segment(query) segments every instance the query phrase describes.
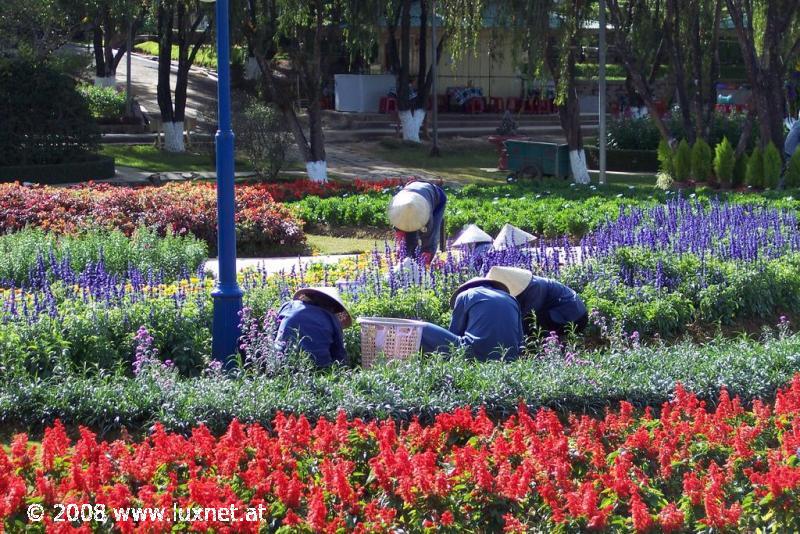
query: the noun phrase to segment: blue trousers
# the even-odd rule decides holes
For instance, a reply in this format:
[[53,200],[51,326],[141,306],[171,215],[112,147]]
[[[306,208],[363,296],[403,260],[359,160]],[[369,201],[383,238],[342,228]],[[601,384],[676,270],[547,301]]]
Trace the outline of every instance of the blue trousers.
[[793,125],[786,137],[784,148],[784,152],[787,159],[791,157],[794,153],[800,143],[800,121],[796,121]]
[[449,352],[452,345],[461,346],[461,338],[448,330],[432,323],[426,323],[422,330],[421,348],[423,353],[442,352]]

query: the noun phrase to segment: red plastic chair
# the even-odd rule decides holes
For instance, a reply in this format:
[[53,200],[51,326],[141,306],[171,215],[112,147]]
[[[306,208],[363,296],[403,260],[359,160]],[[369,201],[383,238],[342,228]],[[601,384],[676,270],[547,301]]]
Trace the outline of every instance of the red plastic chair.
[[467,102],[466,107],[466,112],[471,114],[478,113],[483,113],[485,109],[485,105],[484,101],[482,97],[473,97]]
[[489,107],[491,111],[497,113],[505,111],[505,103],[503,97],[489,97]]
[[506,109],[510,112],[514,113],[519,111],[523,105],[522,99],[515,97],[508,97],[506,101]]
[[379,113],[390,113],[397,112],[397,101],[395,97],[381,97],[379,104]]

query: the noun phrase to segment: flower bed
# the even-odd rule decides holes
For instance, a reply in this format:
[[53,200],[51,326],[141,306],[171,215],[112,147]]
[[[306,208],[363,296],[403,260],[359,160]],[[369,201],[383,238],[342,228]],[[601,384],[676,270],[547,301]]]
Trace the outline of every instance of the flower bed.
[[[5,231],[14,231],[30,226],[60,233],[72,233],[87,229],[112,228],[130,234],[138,227],[145,226],[163,233],[192,234],[206,242],[212,251],[216,249],[216,190],[213,184],[182,183],[166,185],[160,188],[132,188],[93,184],[89,186],[64,189],[23,187],[18,184],[0,185],[0,227]],[[287,210],[273,199],[268,188],[256,186],[237,187],[236,227],[239,250],[241,254],[263,253],[281,247],[297,247],[304,242],[302,224]]]
[[35,287],[43,280],[51,278],[67,281],[76,280],[88,270],[96,270],[112,275],[123,275],[130,270],[158,273],[163,280],[172,280],[196,272],[206,260],[208,253],[206,244],[189,235],[179,236],[171,234],[160,237],[147,228],[139,228],[128,237],[118,231],[88,231],[75,235],[62,235],[44,232],[39,229],[27,228],[16,232],[0,235],[0,287]]
[[[564,281],[579,291],[589,308],[598,311],[587,333],[595,338],[604,336],[603,330],[617,330],[646,337],[683,335],[691,325],[697,330],[716,329],[718,325],[747,321],[754,327],[776,321],[780,314],[800,314],[800,246],[795,215],[769,208],[715,204],[709,208],[678,199],[664,207],[647,211],[635,210],[590,234],[577,248],[562,240],[544,242],[533,250],[512,250],[459,258],[448,256],[436,260],[433,270],[420,269],[418,277],[404,270],[387,275],[396,260],[391,254],[376,252],[357,263],[272,275],[257,271],[241,275],[246,304],[259,319],[278,307],[299,287],[318,284],[330,285],[342,277],[352,283],[344,294],[354,315],[375,315],[414,318],[445,324],[450,320],[448,297],[459,284],[497,264],[526,267]],[[121,277],[96,266],[84,273],[59,272],[34,285],[0,293],[0,363],[5,369],[47,376],[61,369],[129,367],[134,350],[133,337],[141,326],[147,327],[162,358],[173,360],[185,375],[201,373],[209,350],[212,281],[201,276],[168,283],[162,273],[132,270]],[[359,362],[359,328],[350,328],[345,334],[353,362]]]
[[[616,219],[623,208],[648,208],[662,204],[674,197],[673,193],[619,185],[599,186],[565,185],[561,180],[496,186],[470,185],[460,189],[446,188],[448,199],[445,221],[447,234],[454,238],[466,224],[478,222],[481,228],[495,235],[505,223],[510,223],[538,236],[554,238],[566,235],[577,240],[605,223]],[[391,191],[387,190],[382,194],[354,195],[343,198],[322,198],[312,195],[289,205],[301,219],[307,222],[327,225],[334,228],[338,226],[370,226],[389,229],[386,213]],[[797,210],[800,206],[798,192],[729,193],[702,189],[690,196],[706,204],[718,200],[737,204],[768,205],[775,208]]]
[[[24,187],[18,184],[0,184],[0,229],[5,232],[16,231],[26,227],[34,227],[58,233],[70,233],[101,228],[117,229],[129,235],[142,225],[162,233],[191,234],[206,242],[213,255],[217,247],[216,187],[209,183],[172,183],[159,188],[146,187],[135,188],[93,184],[70,188]],[[297,200],[313,195],[324,197],[354,193],[377,193],[402,184],[402,180],[386,180],[379,182],[356,181],[351,184],[338,183],[320,184],[304,180],[284,183],[238,185],[236,189],[236,211],[237,249],[240,255],[265,255],[299,250],[305,240],[301,222],[280,202]]]
[[[465,530],[514,532],[607,529],[642,532],[793,530],[800,528],[800,466],[796,457],[800,442],[800,375],[778,394],[773,407],[757,400],[749,411],[723,390],[714,410],[679,386],[658,417],[649,410],[641,416],[626,402],[600,420],[573,414],[565,424],[549,409],[531,413],[523,406],[507,420],[495,423],[482,412],[460,409],[437,416],[429,427],[414,422],[399,429],[393,420],[366,422],[339,417],[310,424],[305,417],[276,415],[270,429],[233,422],[222,437],[216,439],[203,425],[187,435],[169,434],[159,425],[144,442],[102,442],[86,428],[73,443],[60,423],[47,430],[40,447],[29,445],[25,434],[14,437],[9,453],[0,451],[0,484],[6,494],[0,516],[7,528],[27,525],[26,505],[41,504],[46,512],[45,526],[56,527],[54,503],[91,504],[92,511],[102,510],[123,533],[142,525],[116,517],[115,509],[131,507],[167,508],[167,519],[173,518],[173,508],[237,508],[242,519],[234,530],[257,532],[262,527],[333,532],[344,530],[367,532]],[[150,531],[170,531],[174,528],[229,529],[230,522],[203,514],[203,522],[151,520]],[[247,522],[246,507],[262,508],[263,524],[254,513]]]

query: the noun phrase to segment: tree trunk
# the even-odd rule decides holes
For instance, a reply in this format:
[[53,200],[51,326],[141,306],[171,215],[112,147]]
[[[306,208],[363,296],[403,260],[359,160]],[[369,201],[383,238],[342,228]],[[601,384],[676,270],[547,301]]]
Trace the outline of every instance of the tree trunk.
[[184,133],[184,121],[172,121],[170,122],[163,122],[162,124],[164,132],[164,149],[168,152],[176,153],[185,152]]
[[685,70],[685,63],[683,55],[684,43],[682,42],[680,30],[681,14],[677,0],[667,0],[667,9],[665,29],[665,37],[671,60],[674,79],[677,91],[678,101],[684,130],[690,145],[694,143],[695,138],[691,112],[691,101],[687,93]]
[[754,110],[751,104],[742,126],[742,131],[736,148],[735,153],[737,159],[746,153],[752,131],[754,119]]
[[116,83],[115,72],[109,72],[110,65],[107,63],[104,42],[104,31],[98,18],[95,22],[93,30],[93,48],[95,63],[95,72],[94,85],[98,87],[113,87]]
[[800,47],[800,39],[796,39],[789,47],[783,50],[785,38],[797,12],[798,4],[795,0],[787,1],[771,0],[767,5],[765,28],[761,36],[761,56],[756,51],[756,37],[753,25],[753,6],[749,1],[735,0],[726,0],[729,14],[733,22],[742,53],[747,74],[753,93],[753,101],[759,120],[760,144],[765,147],[770,141],[777,147],[782,146],[784,137],[783,123],[785,112],[784,106],[783,83],[787,63],[792,60]]
[[[630,82],[638,93],[648,110],[649,114],[664,140],[674,145],[675,141],[659,113],[655,103],[652,91],[652,85],[639,67],[636,57],[626,36],[623,31],[622,11],[617,0],[610,0],[607,5],[610,19],[616,30],[613,34],[615,44],[627,74],[630,78]],[[669,44],[665,42],[665,48],[669,48]]]
[[309,102],[308,110],[310,139],[309,154],[306,166],[309,179],[316,182],[328,182],[327,171],[326,154],[324,144],[324,136],[321,117],[321,109],[319,97]]
[[[576,183],[585,184],[591,183],[587,168],[585,152],[583,145],[580,117],[580,105],[575,82],[575,51],[578,40],[573,36],[569,44],[566,73],[567,78],[566,93],[566,100],[558,105],[559,120],[569,148],[571,168],[573,179]],[[559,66],[553,57],[556,57],[552,41],[549,39],[546,49],[546,63],[557,88],[564,81],[560,79]]]
[[171,88],[170,86],[171,68],[172,61],[171,56],[174,12],[172,9],[167,9],[164,2],[159,2],[157,10],[158,33],[159,39],[158,66],[157,99],[163,124],[174,122]]

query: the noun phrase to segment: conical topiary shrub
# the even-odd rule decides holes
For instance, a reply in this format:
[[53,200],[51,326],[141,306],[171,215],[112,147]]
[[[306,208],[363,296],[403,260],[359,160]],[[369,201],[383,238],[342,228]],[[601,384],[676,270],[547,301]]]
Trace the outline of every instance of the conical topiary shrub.
[[733,184],[736,161],[735,153],[732,146],[726,137],[723,137],[722,141],[715,147],[714,170],[717,179],[721,186],[728,188]]

